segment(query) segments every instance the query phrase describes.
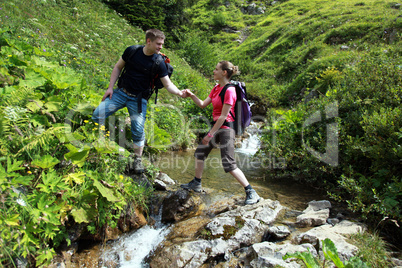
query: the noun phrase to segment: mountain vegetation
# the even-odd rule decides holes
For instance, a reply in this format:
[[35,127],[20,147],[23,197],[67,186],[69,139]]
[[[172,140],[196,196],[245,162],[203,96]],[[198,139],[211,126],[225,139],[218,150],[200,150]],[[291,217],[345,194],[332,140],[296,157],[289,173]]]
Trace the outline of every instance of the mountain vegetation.
[[[131,202],[144,209],[150,192],[132,182],[124,172],[130,150],[127,141],[130,137],[130,128],[125,121],[127,111],[123,110],[116,114],[118,124],[102,127],[91,121],[92,109],[98,105],[107,87],[112,68],[127,46],[144,42],[144,30],[150,27],[160,28],[167,33],[166,48],[162,51],[169,56],[175,69],[172,80],[180,89],[189,88],[202,98],[206,97],[213,84],[210,76],[218,60],[228,60],[239,66],[242,74],[235,78],[246,82],[250,99],[254,102],[254,114],[266,123],[261,135],[263,144],[257,157],[269,162],[272,156],[283,160],[284,166],[269,169],[273,176],[288,176],[326,189],[331,197],[347,204],[351,210],[359,213],[373,226],[392,234],[396,241],[400,240],[402,180],[402,123],[401,108],[402,86],[402,4],[387,0],[334,1],[302,0],[245,2],[240,0],[148,0],[134,1],[96,0],[8,0],[0,3],[0,196],[1,204],[0,231],[0,264],[11,267],[18,257],[24,257],[37,266],[49,264],[60,245],[70,243],[67,229],[76,223],[86,224],[89,232],[95,232],[102,226],[115,226],[124,207]],[[192,147],[199,132],[207,131],[205,121],[211,110],[200,110],[188,99],[178,99],[161,90],[157,106],[151,101],[146,127],[148,156],[165,150]],[[157,174],[150,160],[147,164],[150,175]]]

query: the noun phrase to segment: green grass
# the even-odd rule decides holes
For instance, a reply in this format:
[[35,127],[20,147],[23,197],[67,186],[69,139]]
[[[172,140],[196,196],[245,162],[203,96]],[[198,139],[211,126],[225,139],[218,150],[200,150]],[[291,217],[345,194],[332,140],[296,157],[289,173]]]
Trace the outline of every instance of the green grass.
[[[291,1],[279,2],[272,6],[267,6],[264,15],[254,16],[253,20],[249,21],[250,15],[236,15],[232,20],[228,19],[227,24],[241,32],[247,32],[248,37],[240,44],[234,40],[240,37],[241,33],[236,36],[222,31],[214,32],[212,40],[217,43],[223,55],[240,67],[242,72],[241,79],[250,84],[249,91],[267,102],[279,105],[286,105],[300,99],[293,96],[306,88],[313,88],[316,82],[315,77],[322,71],[329,67],[337,67],[342,69],[361,54],[367,53],[374,50],[380,51],[401,45],[400,32],[402,28],[402,20],[399,16],[400,10],[393,8],[392,1],[339,1],[333,2],[313,0],[314,1],[292,0]],[[188,11],[191,15],[196,26],[203,25],[214,25],[205,18],[211,11],[211,7],[201,0],[194,11]],[[235,6],[240,7],[240,3],[236,1],[230,1],[230,5],[227,9],[233,10]],[[340,46],[349,46],[348,50],[342,50]],[[275,92],[279,86],[283,92]]]
[[[325,1],[289,0],[267,5],[264,14],[254,16],[240,13],[245,4],[241,0],[221,1],[205,1],[196,1],[183,15],[189,21],[178,35],[181,42],[174,45],[168,34],[168,41],[177,52],[165,47],[163,51],[171,58],[175,70],[172,79],[179,88],[189,88],[202,98],[207,96],[213,84],[209,77],[217,61],[225,59],[239,66],[242,74],[237,78],[246,82],[249,94],[266,106],[277,108],[285,120],[277,125],[277,144],[269,148],[272,136],[263,136],[264,149],[286,159],[288,172],[311,183],[325,185],[334,199],[348,202],[350,209],[361,212],[365,217],[400,219],[400,171],[397,164],[401,157],[400,143],[401,139],[400,82],[402,56],[401,47],[402,18],[393,1]],[[36,258],[37,264],[45,263],[53,258],[55,246],[66,241],[65,217],[89,224],[89,230],[95,232],[101,224],[113,225],[125,202],[132,201],[145,208],[148,194],[143,188],[134,186],[123,174],[124,164],[119,158],[112,143],[99,144],[96,140],[104,134],[90,122],[92,109],[97,106],[108,85],[112,68],[127,46],[144,42],[144,32],[139,28],[128,24],[123,17],[110,9],[99,0],[36,0],[32,1],[8,0],[0,3],[0,134],[0,155],[13,155],[14,160],[1,157],[2,213],[0,217],[1,239],[9,241],[8,246],[0,249],[0,262],[10,264],[10,253]],[[322,110],[333,101],[339,102],[340,153],[343,161],[337,168],[327,166],[310,155],[301,145],[302,122],[313,111]],[[210,115],[210,110],[201,111],[188,99],[179,99],[162,90],[159,96],[159,103],[174,105],[178,110],[155,109],[150,112],[157,127],[155,137],[172,138],[171,142],[183,148],[190,146],[195,136],[177,123],[184,117],[185,121],[193,116]],[[324,151],[326,128],[324,124],[306,130],[308,144]],[[63,124],[71,109],[76,109],[72,118],[73,136],[90,147],[82,146],[68,142],[62,132]],[[10,190],[11,186],[17,188],[22,184],[29,188],[28,200],[33,207],[24,207],[17,193]],[[304,97],[313,89],[322,96],[304,105]],[[269,110],[269,120],[278,115],[274,110]],[[235,29],[236,33],[222,31],[222,27]],[[102,179],[113,188],[108,188],[98,181]],[[128,191],[119,191],[123,183]],[[38,222],[40,232],[32,227]],[[44,213],[50,217],[43,222]],[[123,109],[119,115],[127,115]],[[287,111],[289,104],[294,109]]]

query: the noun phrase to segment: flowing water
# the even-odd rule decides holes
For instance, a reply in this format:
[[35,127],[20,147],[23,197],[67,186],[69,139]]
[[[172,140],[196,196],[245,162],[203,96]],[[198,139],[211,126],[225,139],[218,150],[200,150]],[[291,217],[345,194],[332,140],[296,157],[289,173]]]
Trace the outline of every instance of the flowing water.
[[[307,203],[312,200],[316,200],[324,198],[320,193],[302,184],[299,184],[290,179],[280,179],[276,178],[272,175],[274,168],[281,168],[285,167],[284,162],[270,155],[265,159],[255,159],[253,156],[257,151],[260,145],[258,137],[258,126],[254,126],[254,132],[251,131],[250,137],[242,142],[241,147],[236,149],[236,157],[239,168],[243,171],[250,183],[260,196],[266,199],[278,200],[282,205],[292,209],[303,210],[307,207]],[[145,226],[140,229],[128,234],[123,235],[117,240],[102,246],[100,251],[99,262],[102,267],[146,267],[148,266],[144,261],[148,254],[153,251],[169,232],[169,226],[161,224],[158,220],[159,215],[156,215],[157,223],[153,226]],[[220,150],[213,150],[206,161],[202,180],[203,188],[207,190],[209,202],[214,202],[225,197],[244,194],[244,190],[238,182],[229,174],[224,172],[221,165]],[[168,175],[179,184],[189,182],[194,176],[194,164],[193,149],[186,152],[170,152],[161,156],[155,164],[160,170]]]
[[149,266],[143,260],[155,249],[158,244],[162,242],[164,238],[169,232],[169,226],[165,225],[160,222],[160,215],[155,215],[156,223],[153,227],[147,225],[131,233],[122,235],[119,239],[106,245],[102,251],[100,263],[102,267],[140,268]]

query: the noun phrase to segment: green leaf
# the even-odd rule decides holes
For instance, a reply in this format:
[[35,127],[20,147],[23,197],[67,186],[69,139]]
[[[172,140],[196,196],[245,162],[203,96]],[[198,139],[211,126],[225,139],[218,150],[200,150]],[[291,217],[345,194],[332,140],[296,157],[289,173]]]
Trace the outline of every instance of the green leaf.
[[19,214],[16,214],[12,215],[13,216],[7,218],[5,221],[6,224],[10,226],[19,226]]
[[322,250],[324,254],[324,257],[328,260],[332,260],[333,263],[339,268],[343,268],[344,266],[343,262],[340,260],[335,244],[329,239],[327,238],[323,241],[322,246]]
[[63,102],[61,97],[57,96],[52,96],[47,99],[49,101],[44,105],[48,108],[47,109],[48,112],[59,111],[61,106]]
[[34,160],[31,164],[35,166],[37,166],[43,169],[53,168],[56,165],[61,162],[59,160],[49,155],[44,155],[46,156],[43,156],[39,159]]
[[82,167],[85,163],[86,159],[88,156],[90,149],[88,146],[84,146],[84,147],[79,149],[71,145],[66,145],[66,146],[70,151],[70,152],[65,154],[64,157],[65,155],[66,160],[71,160],[73,164],[78,165],[76,166]]
[[70,184],[71,186],[73,181],[74,182],[77,184],[82,184],[85,180],[86,173],[81,171],[81,172],[72,173],[68,174],[66,178],[65,177],[65,182]]
[[21,80],[20,82],[20,86],[31,88],[34,88],[45,85],[46,81],[46,80],[42,75],[37,73],[31,69],[27,69],[26,73],[25,74],[25,80]]
[[106,198],[109,202],[119,202],[120,200],[114,195],[113,190],[110,189],[101,184],[99,181],[94,179],[94,186],[98,189],[102,196]]
[[14,159],[12,163],[11,164],[11,160],[8,156],[7,159],[7,173],[10,173],[16,171],[25,169],[23,168],[25,167],[21,167],[22,161],[19,161]]
[[40,110],[43,106],[43,104],[41,100],[35,99],[34,100],[27,103],[26,107],[33,112],[36,112]]
[[314,257],[311,252],[296,252],[294,253],[288,253],[284,256],[283,257],[284,260],[291,258],[294,258],[299,259],[303,261],[307,268],[320,268],[320,266],[318,262]]
[[85,116],[87,116],[92,115],[93,111],[93,108],[89,102],[84,102],[86,103],[79,103],[74,106],[75,107],[69,107],[71,108],[75,111]]
[[74,218],[75,222],[80,223],[84,223],[82,222],[89,223],[90,223],[90,218],[86,210],[82,208],[78,209],[73,209],[71,212],[71,214]]
[[49,126],[49,122],[47,116],[38,114],[34,114],[34,115],[30,117],[30,121],[35,127],[40,126]]
[[52,56],[52,53],[45,51],[44,49],[40,49],[36,47],[34,47],[34,53],[39,56]]

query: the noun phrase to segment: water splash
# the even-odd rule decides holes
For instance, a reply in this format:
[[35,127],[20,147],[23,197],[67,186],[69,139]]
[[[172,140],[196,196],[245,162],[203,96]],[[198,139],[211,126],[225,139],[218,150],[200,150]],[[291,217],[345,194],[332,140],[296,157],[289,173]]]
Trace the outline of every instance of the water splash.
[[241,146],[241,147],[234,150],[238,153],[239,153],[252,156],[253,155],[257,152],[260,147],[261,144],[259,136],[260,132],[259,129],[259,125],[253,122],[252,122],[248,128],[247,127],[247,132],[248,132],[250,136],[242,141]]
[[165,225],[160,222],[161,214],[155,217],[156,225],[152,226],[147,225],[133,232],[133,233],[121,236],[119,239],[108,245],[104,248],[101,258],[102,268],[110,267],[131,268],[142,268],[149,267],[149,264],[145,263],[145,258],[156,249],[157,246],[163,241],[170,231],[169,225]]

